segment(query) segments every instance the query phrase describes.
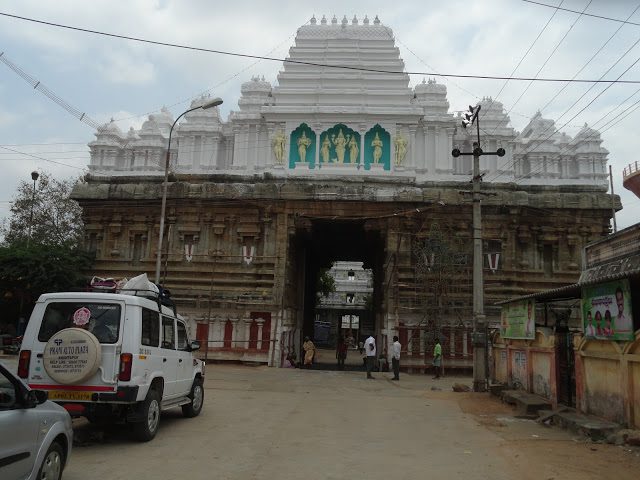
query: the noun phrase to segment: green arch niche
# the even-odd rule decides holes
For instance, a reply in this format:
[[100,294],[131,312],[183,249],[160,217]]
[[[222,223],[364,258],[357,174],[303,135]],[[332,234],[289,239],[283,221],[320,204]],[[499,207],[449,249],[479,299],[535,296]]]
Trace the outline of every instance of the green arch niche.
[[385,171],[386,170],[390,170],[391,162],[391,149],[390,134],[378,124],[377,124],[365,134],[364,149],[364,166],[366,170],[370,170],[373,163],[374,165],[374,149],[375,151],[374,141],[378,144],[378,140],[382,143],[381,148],[381,157],[377,163],[382,164]]
[[[315,156],[316,134],[306,123],[303,123],[291,133],[290,138],[289,168],[294,169],[297,162],[303,161],[309,163],[310,168],[315,168]],[[302,160],[300,159],[298,142],[305,138],[306,147],[305,158]]]
[[[320,151],[318,160],[321,164],[328,163],[334,163],[357,164],[360,160],[360,149],[361,147],[360,134],[345,125],[340,123],[335,125],[329,129],[320,134]],[[355,149],[354,160],[351,159],[351,142],[355,143]],[[340,162],[340,154],[342,151],[342,162]],[[344,146],[344,150],[339,149],[340,145]],[[325,162],[325,156],[328,157],[328,162]]]

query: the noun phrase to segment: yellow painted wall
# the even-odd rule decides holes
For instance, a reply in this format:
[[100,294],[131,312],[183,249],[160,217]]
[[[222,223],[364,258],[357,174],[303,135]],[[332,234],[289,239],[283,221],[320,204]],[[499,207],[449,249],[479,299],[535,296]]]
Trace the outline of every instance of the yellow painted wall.
[[624,409],[623,394],[621,390],[620,377],[620,361],[613,359],[608,359],[592,357],[584,357],[585,373],[585,396],[587,412],[604,418],[618,422],[624,422]]
[[553,352],[531,352],[532,382],[532,389],[533,393],[540,395],[546,398],[551,398],[551,382],[550,375],[552,356]]

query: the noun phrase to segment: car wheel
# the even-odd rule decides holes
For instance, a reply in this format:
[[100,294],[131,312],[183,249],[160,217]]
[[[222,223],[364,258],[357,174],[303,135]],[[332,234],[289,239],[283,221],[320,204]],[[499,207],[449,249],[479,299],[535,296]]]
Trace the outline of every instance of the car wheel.
[[53,442],[49,448],[40,467],[38,474],[37,479],[42,480],[60,480],[64,465],[64,455],[62,446],[57,442]]
[[133,424],[134,434],[137,439],[141,441],[149,441],[153,439],[158,431],[160,420],[160,394],[155,390],[150,390],[142,404],[141,411],[142,421]]
[[183,415],[188,418],[195,417],[199,415],[202,409],[204,401],[204,392],[203,383],[201,379],[195,379],[189,396],[191,403],[182,406]]

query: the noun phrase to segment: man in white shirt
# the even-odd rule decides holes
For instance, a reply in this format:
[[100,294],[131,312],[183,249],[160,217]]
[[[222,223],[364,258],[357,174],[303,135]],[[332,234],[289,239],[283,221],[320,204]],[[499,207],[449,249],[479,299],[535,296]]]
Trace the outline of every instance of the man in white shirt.
[[394,376],[392,380],[398,381],[399,379],[400,356],[401,350],[401,346],[398,335],[393,337],[394,342],[392,345],[392,364]]
[[365,340],[364,347],[366,355],[366,370],[368,379],[372,379],[374,378],[371,373],[374,367],[376,356],[376,347],[375,338],[371,335]]

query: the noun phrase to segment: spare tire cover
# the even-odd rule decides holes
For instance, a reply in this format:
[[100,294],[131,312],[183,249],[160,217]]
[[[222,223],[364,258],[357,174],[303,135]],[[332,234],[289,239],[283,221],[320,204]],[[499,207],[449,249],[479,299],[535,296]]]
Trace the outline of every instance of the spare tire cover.
[[88,331],[80,328],[67,328],[58,332],[50,338],[45,347],[43,354],[43,362],[45,370],[51,379],[61,384],[71,385],[80,383],[87,380],[93,376],[101,365],[101,345],[95,336]]

